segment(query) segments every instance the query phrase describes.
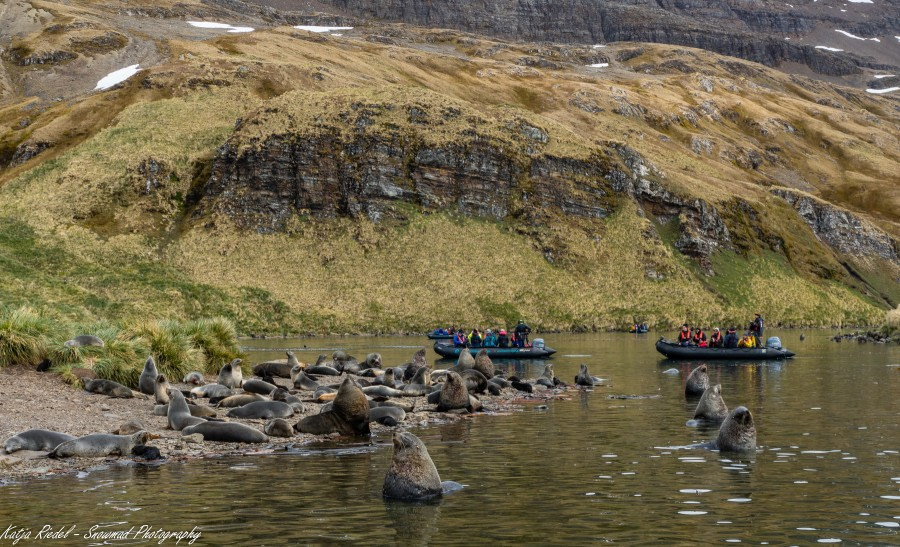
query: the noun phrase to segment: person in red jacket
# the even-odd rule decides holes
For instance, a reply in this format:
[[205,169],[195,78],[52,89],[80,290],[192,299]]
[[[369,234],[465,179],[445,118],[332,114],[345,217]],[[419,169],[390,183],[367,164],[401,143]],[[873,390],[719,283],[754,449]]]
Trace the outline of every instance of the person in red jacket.
[[724,347],[724,339],[718,327],[716,327],[713,334],[710,338],[709,343],[709,347]]
[[695,345],[700,346],[702,342],[704,348],[706,345],[707,338],[701,327],[698,327],[694,332],[692,340]]
[[686,346],[690,345],[691,339],[691,332],[689,327],[686,322],[682,327],[677,340],[680,346]]

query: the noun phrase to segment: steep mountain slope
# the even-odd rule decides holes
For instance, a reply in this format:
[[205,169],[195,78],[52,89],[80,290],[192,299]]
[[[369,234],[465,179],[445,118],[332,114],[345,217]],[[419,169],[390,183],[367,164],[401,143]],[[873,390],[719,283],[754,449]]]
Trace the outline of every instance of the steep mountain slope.
[[[329,34],[294,29],[284,23],[340,23],[233,3],[73,3],[29,3],[17,12],[32,15],[0,53],[12,92],[0,107],[0,222],[0,297],[5,302],[42,302],[73,317],[228,314],[247,332],[410,330],[441,322],[500,322],[526,315],[543,328],[614,327],[642,318],[658,323],[742,321],[753,309],[762,309],[774,324],[835,324],[874,322],[899,301],[900,135],[896,100],[783,73],[698,50],[646,44],[619,44],[602,47],[511,43],[454,32],[374,23]],[[67,51],[86,28],[123,35],[122,51],[77,51],[74,60],[22,66],[9,54],[13,41],[34,51]],[[138,62],[141,71],[108,91],[88,92],[111,69]],[[242,32],[192,26],[194,19],[254,29]],[[39,38],[58,24],[52,42]]]

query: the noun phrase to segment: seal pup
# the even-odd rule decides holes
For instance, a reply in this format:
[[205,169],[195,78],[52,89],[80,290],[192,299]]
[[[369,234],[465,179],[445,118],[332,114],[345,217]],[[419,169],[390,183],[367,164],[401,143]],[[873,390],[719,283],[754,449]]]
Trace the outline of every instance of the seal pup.
[[398,376],[395,370],[395,380],[402,380],[407,382],[413,378],[420,368],[424,367],[428,367],[425,348],[423,348],[416,351],[413,355],[410,362],[405,364],[400,367],[403,371],[402,376]]
[[739,406],[730,412],[720,427],[715,446],[719,451],[738,452],[751,452],[756,450],[756,432],[753,418],[751,413],[745,406]]
[[458,373],[451,371],[447,375],[440,392],[437,407],[437,411],[442,412],[470,407],[469,393],[463,380]]
[[424,444],[414,435],[408,432],[398,432],[393,435],[393,452],[391,465],[385,477],[382,493],[385,498],[407,500],[428,500],[442,495],[442,486],[438,472]]
[[168,392],[171,387],[169,384],[165,375],[159,374],[156,378],[154,388],[154,398],[157,404],[168,404],[170,399]]
[[293,416],[294,412],[294,408],[290,405],[284,402],[267,400],[253,402],[246,405],[231,409],[225,416],[246,419],[260,419],[283,418]]
[[316,391],[320,386],[316,381],[312,379],[299,367],[295,366],[292,370],[292,376],[291,376],[294,388],[307,391]]
[[242,388],[245,392],[254,393],[264,395],[269,395],[278,388],[278,386],[266,381],[254,379],[244,381]]
[[183,383],[192,384],[192,385],[201,386],[205,384],[205,380],[203,374],[197,371],[192,371],[187,374],[183,379]]
[[149,461],[156,460],[165,459],[161,454],[158,448],[151,446],[140,444],[131,449],[131,455],[137,458]]
[[482,349],[476,354],[475,361],[473,368],[483,374],[486,379],[495,376],[495,368],[486,350]]
[[298,422],[294,428],[299,432],[320,435],[335,432],[345,435],[366,435],[370,434],[369,421],[369,404],[365,394],[350,378],[346,377],[341,384],[333,400],[332,409],[326,412],[306,417]]
[[579,373],[575,377],[575,384],[580,386],[593,387],[595,384],[593,377],[589,374],[587,366],[581,363]]
[[73,348],[89,346],[100,347],[105,347],[105,342],[100,338],[93,335],[80,335],[64,342],[64,346],[68,348]]
[[48,455],[51,458],[82,457],[102,457],[110,455],[117,455],[122,456],[129,455],[135,446],[144,444],[153,437],[149,432],[143,430],[130,435],[92,434],[64,442],[55,447]]
[[542,376],[538,378],[535,383],[546,387],[551,388],[555,387],[555,375],[551,364],[546,364]]
[[389,367],[382,375],[377,377],[372,381],[372,385],[384,385],[388,387],[396,389],[397,387],[395,380],[394,369]]
[[195,397],[203,398],[227,397],[233,394],[231,389],[223,385],[217,383],[215,384],[208,384],[201,386],[195,387],[190,390],[190,394]]
[[685,395],[689,397],[694,396],[701,396],[710,385],[707,370],[707,365],[702,364],[692,370],[686,380],[685,387]]
[[31,429],[8,438],[4,443],[4,450],[8,453],[12,453],[20,450],[39,451],[51,451],[64,442],[74,440],[76,437],[63,433],[40,429]]
[[142,423],[138,421],[130,421],[123,424],[116,429],[111,432],[111,434],[118,435],[130,435],[143,430],[147,430],[147,427]]
[[700,419],[717,422],[723,421],[728,415],[728,409],[721,395],[721,385],[717,384],[706,389],[700,399],[694,413],[694,420],[700,420]]
[[414,376],[407,385],[403,386],[402,390],[406,396],[418,396],[425,395],[431,386],[431,370],[426,366],[419,368]]
[[150,395],[154,395],[155,391],[156,380],[159,373],[157,369],[156,364],[152,356],[149,356],[145,362],[143,370],[139,378],[139,391],[144,394]]
[[382,385],[374,385],[361,388],[364,394],[376,397],[383,397],[387,398],[390,397],[415,396],[415,394],[411,394],[404,391],[392,388]]
[[296,413],[303,413],[305,408],[302,401],[299,397],[292,395],[284,388],[277,388],[272,394],[272,401],[280,401],[288,404],[294,409]]
[[206,418],[198,417],[193,416],[184,397],[181,392],[175,389],[170,389],[170,402],[168,406],[167,419],[169,428],[177,431],[181,431],[186,427],[206,422]]
[[370,408],[370,414],[369,418],[370,422],[377,422],[383,425],[395,426],[405,419],[406,413],[403,409],[391,406],[378,406],[380,407]]
[[224,398],[218,401],[217,406],[220,408],[234,408],[243,406],[254,402],[267,400],[264,396],[254,393],[241,393],[243,394],[232,395]]
[[220,370],[218,376],[217,383],[225,386],[229,388],[236,388],[241,387],[243,379],[241,367],[242,359],[233,359],[230,363],[224,365]]
[[224,442],[257,443],[267,442],[269,440],[267,435],[260,431],[254,428],[244,424],[236,422],[216,422],[206,421],[201,423],[187,427],[182,430],[182,435],[190,435],[196,433],[200,433],[203,437],[205,441]]
[[132,390],[123,385],[113,381],[104,379],[98,379],[94,380],[85,378],[82,381],[85,390],[92,393],[106,395],[113,398],[134,398]]
[[292,426],[285,420],[281,418],[276,418],[271,420],[270,420],[265,424],[264,429],[265,434],[271,437],[294,437],[294,432]]
[[509,379],[511,387],[519,391],[530,393],[534,393],[534,386],[530,383],[521,380],[514,376]]

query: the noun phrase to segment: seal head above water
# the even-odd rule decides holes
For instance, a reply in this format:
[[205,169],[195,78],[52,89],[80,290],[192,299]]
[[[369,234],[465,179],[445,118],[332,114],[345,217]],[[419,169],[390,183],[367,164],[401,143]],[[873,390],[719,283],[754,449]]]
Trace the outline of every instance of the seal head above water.
[[439,474],[424,444],[413,434],[406,432],[398,432],[393,435],[393,453],[391,465],[386,475],[382,491],[385,498],[415,501],[431,499],[442,495],[442,487]]

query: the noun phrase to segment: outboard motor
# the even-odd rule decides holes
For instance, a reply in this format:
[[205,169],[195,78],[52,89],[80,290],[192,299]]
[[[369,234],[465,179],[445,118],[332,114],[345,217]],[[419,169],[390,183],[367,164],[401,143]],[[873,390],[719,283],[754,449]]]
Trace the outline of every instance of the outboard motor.
[[544,349],[545,345],[544,339],[540,338],[537,338],[533,340],[533,342],[532,347],[536,349]]
[[765,345],[768,348],[779,350],[783,350],[782,345],[780,338],[776,336],[772,336],[767,339]]

